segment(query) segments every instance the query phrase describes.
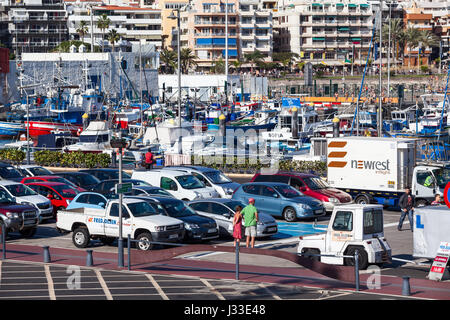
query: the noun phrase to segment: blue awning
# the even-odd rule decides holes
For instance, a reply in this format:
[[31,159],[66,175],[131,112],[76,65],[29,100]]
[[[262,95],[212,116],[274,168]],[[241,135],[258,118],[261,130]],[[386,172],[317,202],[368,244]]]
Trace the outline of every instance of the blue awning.
[[221,44],[225,45],[225,38],[214,38],[213,40],[213,44]]
[[[237,57],[238,53],[237,55],[237,50],[233,49],[229,49],[228,52],[228,56],[231,57]],[[226,54],[226,50],[222,50],[222,55],[225,56]]]
[[205,45],[212,44],[212,39],[210,38],[200,38],[196,40],[198,45]]

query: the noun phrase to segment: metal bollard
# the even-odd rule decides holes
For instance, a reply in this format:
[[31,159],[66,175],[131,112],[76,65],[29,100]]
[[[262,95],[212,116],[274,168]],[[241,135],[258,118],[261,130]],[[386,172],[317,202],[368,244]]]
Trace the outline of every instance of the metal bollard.
[[44,251],[44,263],[50,263],[51,261],[50,253],[49,250],[49,246],[45,246],[43,247]]
[[131,269],[131,238],[130,234],[128,234],[127,241],[127,266],[129,272]]
[[354,257],[355,261],[355,285],[356,291],[358,291],[360,290],[360,286],[359,269],[359,259],[358,250],[356,250],[355,253]]
[[236,243],[235,256],[235,276],[236,280],[239,280],[239,252],[240,246],[239,242]]
[[410,277],[408,276],[403,276],[402,289],[402,295],[405,296],[410,296],[410,283],[409,281]]
[[86,250],[87,254],[86,259],[86,266],[88,267],[92,267],[94,263],[93,262],[93,250]]

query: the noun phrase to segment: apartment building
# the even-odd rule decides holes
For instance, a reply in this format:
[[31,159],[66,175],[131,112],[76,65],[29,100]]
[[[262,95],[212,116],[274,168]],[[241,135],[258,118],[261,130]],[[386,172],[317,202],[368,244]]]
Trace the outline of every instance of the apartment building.
[[[192,49],[197,58],[197,69],[207,71],[211,69],[219,59],[225,60],[225,53],[226,35],[228,38],[228,58],[230,63],[238,58],[239,54],[239,4],[239,0],[228,0],[228,33],[225,33],[225,0],[198,0],[192,2],[190,8],[186,11],[181,12],[181,37],[180,39],[181,47],[188,47]],[[172,46],[176,48],[176,33],[173,31],[173,36]]]
[[174,19],[170,19],[168,18],[174,10],[179,10],[186,6],[191,1],[187,0],[158,0],[158,7],[161,11],[162,27],[162,48],[172,48],[172,40],[173,42],[172,36],[173,30],[177,28],[177,21]]
[[11,48],[16,55],[26,52],[49,52],[62,42],[67,40],[67,14],[62,0],[0,0],[2,27],[2,43]]
[[271,60],[273,48],[273,13],[270,7],[264,7],[264,3],[258,0],[241,0],[239,3],[239,18],[240,22],[239,39],[239,45],[242,57],[257,50],[261,52],[265,56],[267,61]]
[[[105,5],[99,1],[85,1],[81,2],[74,0],[66,0],[68,16],[68,28],[70,39],[80,39],[80,35],[77,31],[81,21],[85,21],[87,25],[88,31],[84,38],[84,42],[91,43],[91,13],[90,8],[92,8],[92,17],[94,44],[102,46],[102,35],[107,33],[114,28],[120,36],[122,41],[129,44],[136,44],[144,40],[145,43],[152,44],[159,48],[162,46],[162,27],[161,10],[151,7],[137,7],[113,5]],[[104,30],[97,27],[97,23],[99,19],[105,13],[110,20],[110,24],[108,28]],[[105,38],[104,43],[105,47],[109,46],[109,43]]]
[[374,19],[371,4],[364,0],[343,1],[329,0],[285,0],[278,2],[277,10],[274,14],[274,47],[277,51],[297,53],[302,60],[330,66],[350,66],[352,57],[355,65],[364,64],[368,53],[373,27]]

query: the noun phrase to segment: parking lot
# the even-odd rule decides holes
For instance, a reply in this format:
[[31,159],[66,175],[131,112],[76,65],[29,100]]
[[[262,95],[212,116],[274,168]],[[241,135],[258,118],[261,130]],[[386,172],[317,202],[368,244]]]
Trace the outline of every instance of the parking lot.
[[[195,277],[154,275],[147,273],[120,271],[110,271],[93,268],[79,268],[58,266],[38,263],[23,263],[4,261],[0,263],[1,284],[0,289],[0,300],[10,300],[14,299],[27,300],[117,300],[237,300],[300,300],[304,299],[325,300],[331,299],[336,300],[374,299],[390,300],[395,298],[388,295],[381,295],[338,290],[331,290],[264,283],[254,283],[229,280],[214,280]],[[76,272],[79,277],[75,277]]]

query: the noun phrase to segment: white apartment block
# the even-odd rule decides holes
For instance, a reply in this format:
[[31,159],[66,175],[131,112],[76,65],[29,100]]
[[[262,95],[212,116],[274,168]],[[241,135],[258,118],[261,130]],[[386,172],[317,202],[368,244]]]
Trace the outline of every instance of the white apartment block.
[[275,50],[297,53],[303,61],[308,61],[314,64],[321,64],[332,66],[349,66],[353,56],[354,64],[364,64],[368,52],[373,29],[374,16],[371,5],[368,1],[364,0],[279,0],[277,10],[274,14]]
[[273,49],[273,21],[272,10],[264,8],[263,2],[256,0],[241,0],[239,3],[239,12],[240,20],[239,37],[241,53],[242,58],[246,53],[251,53],[257,50],[267,57],[266,60],[271,60]]
[[[93,25],[92,30],[93,30],[94,44],[100,46],[102,45],[102,35],[107,35],[110,30],[115,29],[121,38],[121,43],[137,44],[141,42],[154,45],[159,49],[162,44],[162,27],[161,10],[150,7],[137,7],[113,5],[104,5],[102,1],[85,1],[81,2],[73,0],[66,0],[67,10],[69,14],[68,21],[69,39],[79,39],[81,38],[77,30],[82,20],[87,23],[88,32],[84,37],[84,42],[91,43],[91,20]],[[103,30],[97,27],[97,23],[101,15],[106,14],[110,21],[109,29]],[[105,47],[110,43],[105,39],[104,41]],[[92,18],[90,9],[92,7]]]

